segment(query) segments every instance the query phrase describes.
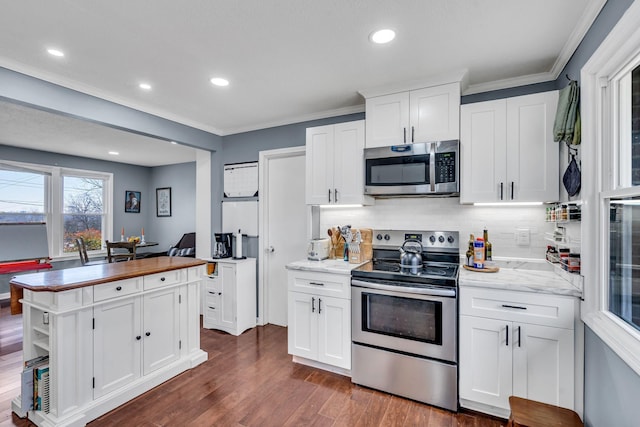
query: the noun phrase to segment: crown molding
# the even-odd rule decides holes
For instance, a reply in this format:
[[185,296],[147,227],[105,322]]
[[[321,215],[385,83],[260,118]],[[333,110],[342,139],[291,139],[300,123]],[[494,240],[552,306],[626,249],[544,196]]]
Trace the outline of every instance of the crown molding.
[[363,97],[368,98],[419,89],[451,83],[461,83],[462,88],[466,86],[468,71],[467,69],[460,70],[439,74],[420,79],[404,82],[387,84],[364,89],[358,91]]

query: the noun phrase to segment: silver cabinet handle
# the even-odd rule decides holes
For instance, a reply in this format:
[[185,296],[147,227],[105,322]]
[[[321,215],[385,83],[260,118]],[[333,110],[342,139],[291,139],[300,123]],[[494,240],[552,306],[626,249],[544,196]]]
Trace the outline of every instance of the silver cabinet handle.
[[328,189],[328,202],[331,203],[331,189]]
[[309,282],[310,285],[320,286],[324,286],[324,283],[318,282]]
[[514,183],[512,180],[511,185],[511,200],[514,200]]
[[500,200],[503,200],[503,182],[500,182]]
[[518,347],[521,347],[521,326],[518,326]]
[[315,299],[316,298],[312,297],[312,313],[315,312]]
[[517,309],[521,310],[525,310],[528,308],[526,307],[518,306],[506,304],[502,304],[502,307],[505,308]]
[[509,346],[509,327],[510,326],[506,325],[506,346]]
[[321,314],[321,298],[318,298],[318,314]]
[[338,193],[337,189],[334,188],[334,202],[337,203],[338,201]]
[[411,141],[412,143],[416,141],[414,141],[415,130],[414,126],[411,126]]
[[403,142],[405,143],[407,142],[406,133],[406,127],[404,127],[403,130]]

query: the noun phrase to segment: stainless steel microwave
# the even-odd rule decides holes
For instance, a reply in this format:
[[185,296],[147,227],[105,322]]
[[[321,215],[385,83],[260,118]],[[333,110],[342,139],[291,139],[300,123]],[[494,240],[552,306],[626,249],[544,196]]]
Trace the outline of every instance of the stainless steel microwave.
[[458,140],[419,143],[385,147],[369,148],[364,150],[365,172],[365,183],[364,194],[374,196],[411,195],[439,195],[454,196],[459,195],[459,173],[460,161]]

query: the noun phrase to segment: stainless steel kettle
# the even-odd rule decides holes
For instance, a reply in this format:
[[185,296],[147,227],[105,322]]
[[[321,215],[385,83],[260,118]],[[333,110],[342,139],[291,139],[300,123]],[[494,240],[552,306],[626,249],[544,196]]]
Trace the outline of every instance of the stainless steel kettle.
[[[415,239],[406,239],[400,249],[400,264],[401,272],[416,274],[422,267],[422,257],[423,247],[420,241]],[[407,247],[408,242],[411,246]],[[415,246],[416,243],[418,247]]]

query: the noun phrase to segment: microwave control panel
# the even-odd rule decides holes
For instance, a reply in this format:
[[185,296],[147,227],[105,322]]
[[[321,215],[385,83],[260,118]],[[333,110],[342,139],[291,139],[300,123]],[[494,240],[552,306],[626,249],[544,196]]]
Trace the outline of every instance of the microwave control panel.
[[435,184],[441,183],[456,182],[456,152],[444,152],[442,153],[435,153]]

